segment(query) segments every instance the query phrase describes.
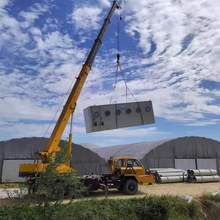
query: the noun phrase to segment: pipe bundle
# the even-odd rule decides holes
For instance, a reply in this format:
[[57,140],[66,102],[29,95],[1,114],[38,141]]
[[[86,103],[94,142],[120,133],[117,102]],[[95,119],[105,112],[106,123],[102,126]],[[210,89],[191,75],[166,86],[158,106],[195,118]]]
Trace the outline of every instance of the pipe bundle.
[[151,171],[154,175],[157,183],[171,183],[184,182],[187,177],[186,172],[184,170],[171,168],[159,168],[157,169],[151,169]]
[[220,178],[215,169],[190,169],[188,170],[187,171],[187,181],[192,183],[194,182],[198,183],[209,182],[216,182],[220,181]]

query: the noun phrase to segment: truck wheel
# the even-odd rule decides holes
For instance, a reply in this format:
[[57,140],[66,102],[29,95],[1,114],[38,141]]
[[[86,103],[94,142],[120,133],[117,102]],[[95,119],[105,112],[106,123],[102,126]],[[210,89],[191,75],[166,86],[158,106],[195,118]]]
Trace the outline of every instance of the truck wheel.
[[124,193],[129,194],[127,195],[132,195],[136,194],[138,190],[138,186],[137,182],[133,179],[127,179],[124,185],[123,189]]

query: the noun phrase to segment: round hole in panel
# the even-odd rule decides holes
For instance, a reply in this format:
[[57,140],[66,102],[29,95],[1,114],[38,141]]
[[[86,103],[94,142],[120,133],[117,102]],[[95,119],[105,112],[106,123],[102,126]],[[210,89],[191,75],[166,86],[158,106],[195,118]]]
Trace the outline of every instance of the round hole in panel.
[[151,107],[150,106],[146,106],[145,109],[146,112],[150,112],[151,111]]
[[111,115],[111,113],[108,109],[106,112],[105,110],[105,116],[107,117]]
[[93,113],[93,118],[95,118],[99,117],[99,111],[98,113],[97,111]]
[[131,114],[132,111],[129,107],[127,110],[126,108],[126,113],[129,114]]
[[97,126],[97,122],[94,122],[93,125],[95,128]]

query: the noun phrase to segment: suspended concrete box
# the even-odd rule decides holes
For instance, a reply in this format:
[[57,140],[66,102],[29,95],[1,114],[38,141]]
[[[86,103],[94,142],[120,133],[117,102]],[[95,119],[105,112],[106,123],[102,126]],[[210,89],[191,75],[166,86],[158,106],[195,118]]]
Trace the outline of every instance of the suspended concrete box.
[[84,110],[84,114],[86,129],[87,133],[106,130],[128,127],[154,123],[154,116],[153,109],[151,101],[144,101],[142,102],[122,103],[105,105],[93,106],[88,107]]

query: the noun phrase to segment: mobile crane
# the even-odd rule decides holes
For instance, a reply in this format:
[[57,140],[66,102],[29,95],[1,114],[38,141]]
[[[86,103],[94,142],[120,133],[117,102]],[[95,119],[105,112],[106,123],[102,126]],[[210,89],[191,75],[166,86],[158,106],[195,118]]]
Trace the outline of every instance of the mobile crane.
[[[19,167],[19,177],[30,177],[33,179],[37,176],[44,172],[48,165],[49,159],[56,157],[56,153],[60,151],[61,148],[59,146],[60,140],[69,120],[75,109],[77,101],[83,86],[90,71],[98,50],[102,44],[102,40],[107,29],[110,23],[112,16],[116,9],[120,8],[120,3],[116,0],[112,4],[110,10],[107,15],[95,41],[79,74],[67,100],[56,124],[50,137],[46,147],[44,151],[38,152],[39,159],[36,163],[21,164]],[[117,188],[129,194],[135,194],[137,191],[137,183],[141,184],[145,183],[152,184],[154,181],[154,177],[151,175],[146,175],[144,168],[139,161],[133,158],[125,157],[120,158],[112,158],[109,162],[110,174],[105,174],[98,176],[88,176],[84,177],[84,184],[91,190],[95,190],[102,187],[103,185],[109,187]],[[65,163],[60,164],[56,167],[56,171],[61,174],[69,173],[73,168],[71,166],[72,144],[72,133],[70,132],[68,140],[68,144]]]

